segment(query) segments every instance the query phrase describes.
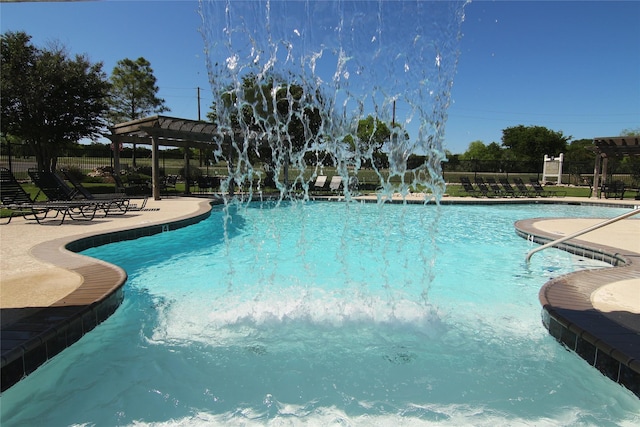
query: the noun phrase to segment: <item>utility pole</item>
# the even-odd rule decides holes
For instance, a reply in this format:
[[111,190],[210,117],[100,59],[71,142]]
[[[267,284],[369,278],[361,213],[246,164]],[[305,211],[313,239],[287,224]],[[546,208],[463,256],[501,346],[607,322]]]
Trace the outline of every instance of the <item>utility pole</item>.
[[396,106],[396,102],[394,99],[393,104],[392,122],[392,128],[395,127],[395,122]]
[[200,109],[201,111],[200,104],[200,89],[201,88],[197,87],[197,96],[198,114],[198,121],[202,120],[201,119],[201,114]]

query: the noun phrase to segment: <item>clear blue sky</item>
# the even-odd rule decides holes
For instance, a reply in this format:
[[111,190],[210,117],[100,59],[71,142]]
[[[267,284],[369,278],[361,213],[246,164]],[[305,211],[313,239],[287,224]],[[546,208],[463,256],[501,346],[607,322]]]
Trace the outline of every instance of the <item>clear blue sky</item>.
[[[457,72],[455,76],[444,147],[454,153],[464,152],[471,141],[500,142],[503,128],[521,124],[544,126],[577,139],[617,135],[624,129],[640,127],[640,1],[531,1],[474,1],[466,6]],[[94,62],[102,61],[108,75],[119,59],[143,57],[150,61],[160,88],[159,95],[165,99],[171,111],[168,115],[196,119],[198,114],[196,88],[201,87],[201,110],[204,117],[212,100],[208,82],[203,40],[200,30],[202,22],[197,1],[133,1],[33,3],[0,3],[0,31],[24,31],[31,35],[33,44],[43,47],[52,42],[60,42],[72,53],[85,53]]]

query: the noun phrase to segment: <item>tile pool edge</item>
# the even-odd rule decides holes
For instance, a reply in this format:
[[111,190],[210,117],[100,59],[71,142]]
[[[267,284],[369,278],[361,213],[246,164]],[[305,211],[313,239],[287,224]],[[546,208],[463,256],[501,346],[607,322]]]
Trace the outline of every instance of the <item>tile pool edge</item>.
[[69,294],[47,307],[32,307],[9,309],[2,309],[3,315],[16,320],[2,326],[2,353],[0,357],[0,376],[2,393],[33,372],[39,367],[73,344],[113,314],[124,299],[124,285],[127,278],[126,272],[119,267],[78,253],[83,250],[109,243],[139,238],[177,229],[200,222],[210,216],[212,206],[216,201],[201,202],[198,210],[194,213],[167,221],[61,238],[41,243],[32,249],[32,255],[41,260],[80,275],[82,279],[81,285]]
[[[640,399],[640,335],[637,330],[633,330],[615,321],[615,317],[622,318],[636,315],[626,312],[616,312],[611,315],[606,315],[595,308],[590,297],[598,289],[608,284],[629,279],[637,279],[640,275],[640,254],[630,251],[623,251],[614,247],[573,239],[557,246],[557,248],[577,255],[606,262],[613,266],[609,268],[578,271],[552,279],[543,285],[539,293],[539,299],[542,305],[542,323],[552,337],[565,347],[576,354],[607,377],[628,389]],[[538,218],[515,222],[516,232],[519,236],[535,243],[545,244],[559,237],[536,228],[533,223],[544,219]]]

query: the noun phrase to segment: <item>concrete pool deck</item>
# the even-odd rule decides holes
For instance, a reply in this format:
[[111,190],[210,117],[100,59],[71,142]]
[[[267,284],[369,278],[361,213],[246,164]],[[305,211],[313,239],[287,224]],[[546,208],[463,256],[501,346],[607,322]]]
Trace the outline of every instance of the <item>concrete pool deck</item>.
[[[144,211],[131,211],[124,215],[99,218],[87,222],[67,221],[58,227],[54,221],[40,225],[22,218],[14,218],[10,224],[0,226],[0,327],[2,335],[2,391],[6,389],[68,346],[72,344],[115,311],[124,296],[121,289],[127,274],[118,267],[66,250],[67,245],[75,251],[109,242],[139,237],[173,229],[196,222],[208,215],[211,200],[195,197],[172,197],[158,201],[149,200]],[[626,316],[609,316],[615,324],[620,323],[635,334],[634,347],[640,352],[640,218],[624,220],[580,237],[581,246],[623,253],[628,265],[618,269],[603,269],[595,287],[588,295],[594,309],[601,313],[630,313]],[[487,199],[444,197],[442,204],[551,203],[602,205],[632,208],[640,202],[578,198]],[[591,224],[594,220],[558,219],[529,220],[524,231],[542,236],[561,237]],[[407,202],[423,203],[424,195],[408,195]],[[63,319],[75,319],[62,326],[56,324]],[[364,196],[358,199],[373,201],[377,198]],[[99,307],[95,301],[108,301]],[[635,362],[640,370],[640,356]],[[615,272],[625,270],[622,276]]]

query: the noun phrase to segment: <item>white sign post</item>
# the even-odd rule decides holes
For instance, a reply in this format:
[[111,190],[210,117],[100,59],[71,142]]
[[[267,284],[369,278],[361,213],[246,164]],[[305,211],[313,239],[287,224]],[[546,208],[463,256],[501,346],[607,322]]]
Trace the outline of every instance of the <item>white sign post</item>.
[[555,180],[557,185],[562,183],[562,175],[563,153],[562,153],[557,157],[545,155],[544,158],[543,172],[542,179],[543,183],[549,182]]

